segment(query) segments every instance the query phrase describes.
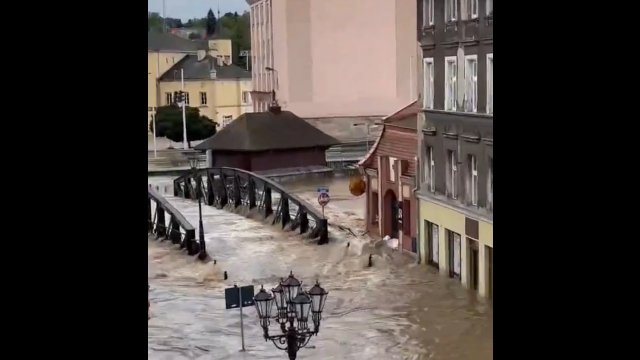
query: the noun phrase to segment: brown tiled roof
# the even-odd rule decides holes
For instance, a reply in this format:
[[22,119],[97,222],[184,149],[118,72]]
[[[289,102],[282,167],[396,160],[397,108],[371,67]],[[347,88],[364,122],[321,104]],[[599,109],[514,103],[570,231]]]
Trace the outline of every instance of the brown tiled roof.
[[292,149],[318,147],[328,147],[339,144],[339,141],[323,132],[289,111],[283,111],[277,114],[270,112],[256,112],[243,114],[219,131],[212,137],[207,139],[195,147],[196,150],[255,151],[283,149]]
[[417,154],[417,114],[420,108],[416,101],[390,115],[384,119],[384,127],[380,135],[373,148],[365,159],[359,163],[359,167],[377,169],[379,156],[390,156],[402,160],[408,160],[409,166],[406,175],[413,176],[416,174],[416,163],[415,158]]

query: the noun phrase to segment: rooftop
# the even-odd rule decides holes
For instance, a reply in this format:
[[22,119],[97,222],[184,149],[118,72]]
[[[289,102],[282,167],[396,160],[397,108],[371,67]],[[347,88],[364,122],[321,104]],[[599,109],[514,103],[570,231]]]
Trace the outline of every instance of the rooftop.
[[148,51],[165,51],[188,52],[194,52],[200,49],[201,47],[199,43],[185,39],[176,35],[168,33],[159,33],[150,31],[148,34]]
[[160,81],[180,81],[180,70],[184,68],[184,80],[210,80],[210,73],[211,63],[215,67],[217,79],[233,79],[242,78],[251,79],[251,73],[242,68],[235,65],[218,65],[217,60],[210,56],[206,56],[203,60],[198,60],[198,55],[187,55],[170,68],[160,77]]
[[273,112],[256,112],[243,114],[219,131],[212,137],[207,139],[195,147],[196,150],[203,150],[244,151],[248,152],[254,151],[296,149],[318,147],[328,147],[339,144],[339,141],[323,132],[289,111]]

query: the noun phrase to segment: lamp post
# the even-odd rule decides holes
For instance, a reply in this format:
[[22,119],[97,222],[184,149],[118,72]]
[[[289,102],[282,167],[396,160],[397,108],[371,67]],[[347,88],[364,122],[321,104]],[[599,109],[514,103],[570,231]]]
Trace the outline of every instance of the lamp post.
[[[157,154],[156,135],[156,109],[158,104],[156,102],[156,107],[155,105],[152,109],[152,118],[153,126],[152,124],[153,130],[153,138],[154,154],[154,158],[157,158]],[[152,75],[152,73],[148,72],[148,75]],[[156,85],[156,91],[158,90]],[[157,80],[156,78],[156,82],[157,84]]]
[[277,70],[271,67],[265,67],[265,70],[270,72],[275,73],[275,77],[272,77],[272,95],[273,99],[272,100],[272,105],[277,105],[276,95],[275,91],[277,86],[278,80],[279,75]]
[[[322,313],[328,292],[321,288],[318,282],[307,292],[302,289],[302,283],[291,273],[285,281],[281,280],[277,287],[271,290],[273,295],[269,294],[262,286],[258,294],[253,298],[259,318],[261,327],[263,328],[265,341],[271,340],[278,349],[286,351],[290,360],[295,360],[299,349],[305,347],[313,335],[317,335],[319,331]],[[274,335],[269,335],[269,327],[271,318],[279,324],[282,334]],[[311,312],[314,326],[312,331],[308,326],[308,317]],[[277,313],[272,317],[271,311],[275,300]],[[286,323],[290,324],[287,329]],[[297,328],[295,324],[297,320]]]
[[199,160],[196,154],[193,153],[188,156],[190,166],[193,173],[193,177],[196,182],[196,196],[198,201],[199,219],[199,238],[198,257],[200,260],[204,260],[207,258],[207,254],[206,250],[203,223],[202,217],[201,192],[201,179],[197,179],[198,175],[198,164]]

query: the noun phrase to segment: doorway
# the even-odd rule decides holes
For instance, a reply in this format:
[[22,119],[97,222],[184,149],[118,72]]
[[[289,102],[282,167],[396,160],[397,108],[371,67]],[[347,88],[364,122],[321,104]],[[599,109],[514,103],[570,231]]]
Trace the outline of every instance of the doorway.
[[388,235],[392,238],[399,239],[399,208],[397,198],[393,190],[388,189],[384,196],[384,207],[383,216],[385,217],[384,222],[383,234],[380,235],[382,236]]
[[473,290],[478,291],[479,285],[479,250],[478,241],[471,238],[467,237],[467,245],[469,260],[469,287]]

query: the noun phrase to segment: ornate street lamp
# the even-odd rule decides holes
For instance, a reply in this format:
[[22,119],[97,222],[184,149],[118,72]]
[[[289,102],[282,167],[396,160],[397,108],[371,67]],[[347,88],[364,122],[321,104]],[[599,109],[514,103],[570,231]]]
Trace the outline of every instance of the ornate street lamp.
[[201,186],[202,180],[198,178],[198,168],[199,160],[197,154],[193,153],[188,156],[189,163],[193,174],[193,178],[196,182],[196,196],[198,201],[199,217],[199,249],[198,258],[201,260],[205,260],[207,256],[204,233],[203,223],[202,219],[201,190]]
[[[278,349],[287,351],[290,360],[295,360],[299,349],[306,346],[313,335],[317,335],[319,331],[321,316],[328,292],[319,286],[318,281],[309,292],[303,291],[301,282],[293,276],[292,271],[286,280],[280,282],[276,288],[272,289],[273,296],[265,291],[263,286],[254,298],[256,308],[264,334],[265,341],[271,340]],[[275,319],[280,325],[282,334],[276,335],[269,335],[270,319]],[[312,318],[314,325],[313,331],[308,326],[309,313],[313,314]],[[271,312],[274,302],[276,306],[276,314],[272,317]],[[285,327],[288,322],[290,327]],[[297,321],[297,327],[293,324]]]

